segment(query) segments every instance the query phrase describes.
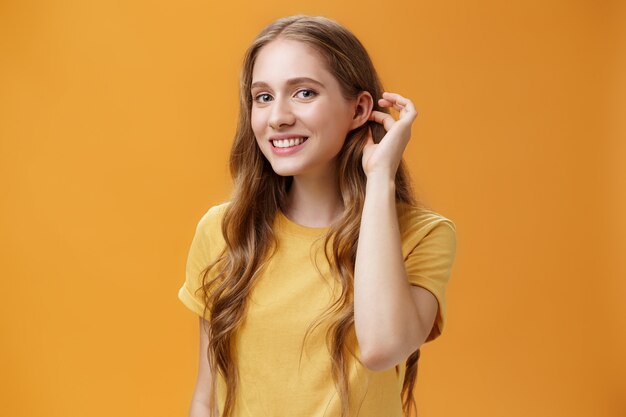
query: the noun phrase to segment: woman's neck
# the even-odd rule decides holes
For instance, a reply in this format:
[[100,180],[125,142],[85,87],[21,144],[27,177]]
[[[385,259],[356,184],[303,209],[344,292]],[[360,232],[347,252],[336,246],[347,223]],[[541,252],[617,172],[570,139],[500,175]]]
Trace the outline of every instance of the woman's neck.
[[309,227],[327,227],[340,216],[344,208],[339,189],[337,177],[335,173],[330,173],[322,177],[313,177],[294,176],[288,195],[288,204],[285,214],[292,220],[301,225]]

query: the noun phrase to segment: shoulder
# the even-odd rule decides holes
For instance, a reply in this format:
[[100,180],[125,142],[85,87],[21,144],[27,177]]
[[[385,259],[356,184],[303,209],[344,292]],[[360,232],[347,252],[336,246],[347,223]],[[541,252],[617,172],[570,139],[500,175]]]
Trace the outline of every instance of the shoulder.
[[229,201],[210,207],[203,215],[200,219],[198,223],[198,227],[212,225],[218,223],[220,223],[230,203]]
[[440,239],[450,245],[456,243],[456,225],[451,219],[429,208],[412,206],[402,203],[397,204],[398,221],[403,243],[403,245],[414,247],[427,236],[431,239]]
[[230,201],[227,201],[209,208],[201,217],[197,224],[196,233],[204,235],[214,240],[217,237],[221,237],[221,222],[227,209],[230,205]]

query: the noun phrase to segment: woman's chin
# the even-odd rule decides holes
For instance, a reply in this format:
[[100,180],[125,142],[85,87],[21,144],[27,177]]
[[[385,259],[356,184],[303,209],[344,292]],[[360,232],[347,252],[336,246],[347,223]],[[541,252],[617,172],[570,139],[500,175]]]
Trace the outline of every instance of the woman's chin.
[[278,175],[283,177],[299,175],[301,172],[301,170],[294,167],[276,166],[272,166],[273,171]]

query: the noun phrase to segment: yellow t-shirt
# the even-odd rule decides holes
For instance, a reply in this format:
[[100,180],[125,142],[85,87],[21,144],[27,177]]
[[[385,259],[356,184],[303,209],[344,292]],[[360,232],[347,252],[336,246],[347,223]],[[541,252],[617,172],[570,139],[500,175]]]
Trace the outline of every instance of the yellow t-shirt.
[[[340,291],[340,285],[329,280],[329,267],[321,249],[324,240],[319,238],[329,229],[307,227],[294,223],[279,211],[274,226],[280,247],[254,286],[248,300],[248,310],[244,324],[236,335],[237,359],[240,380],[237,389],[234,417],[281,417],[286,416],[335,417],[340,415],[340,400],[332,380],[330,356],[325,340],[328,324],[321,325],[309,334],[302,350],[303,337],[310,323],[320,315]],[[403,254],[410,284],[422,286],[434,294],[439,304],[437,318],[427,341],[433,340],[440,335],[445,323],[445,289],[450,276],[456,250],[456,229],[452,221],[430,210],[416,209],[400,204],[398,210]],[[399,374],[394,367],[380,372],[371,371],[350,357],[349,381],[350,399],[350,416],[369,417],[401,417],[401,391],[406,364],[399,364]],[[178,293],[179,299],[196,314],[202,316],[204,306],[201,292],[195,293],[201,285],[199,274],[220,252],[224,244],[220,224],[228,202],[209,209],[199,222],[188,255],[185,281]],[[226,390],[221,374],[218,379],[218,406],[223,411]],[[354,331],[348,338],[354,352],[361,357]],[[319,270],[325,275],[323,279],[312,262],[311,253],[315,253]]]

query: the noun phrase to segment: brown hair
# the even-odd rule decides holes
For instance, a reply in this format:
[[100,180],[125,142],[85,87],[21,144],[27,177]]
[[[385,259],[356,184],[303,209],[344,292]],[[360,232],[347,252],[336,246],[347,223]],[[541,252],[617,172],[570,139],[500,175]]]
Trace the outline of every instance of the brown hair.
[[[230,156],[230,169],[234,184],[233,196],[224,214],[221,226],[225,246],[220,256],[203,271],[203,289],[206,312],[211,305],[209,324],[211,337],[207,355],[213,374],[217,380],[217,370],[225,379],[227,391],[222,417],[230,417],[233,411],[238,375],[234,351],[235,333],[242,323],[245,315],[247,297],[266,263],[278,246],[272,228],[278,210],[285,210],[286,197],[293,178],[277,175],[258,147],[251,125],[251,93],[252,71],[258,54],[262,47],[279,38],[303,42],[318,51],[325,60],[328,69],[340,83],[342,95],[347,99],[353,98],[363,91],[368,91],[374,99],[374,110],[390,113],[387,109],[378,106],[377,102],[384,90],[366,49],[350,31],[333,20],[318,16],[295,15],[276,20],[261,31],[246,52],[240,79],[240,107],[238,124]],[[341,417],[347,417],[349,413],[347,372],[349,355],[356,356],[344,343],[354,324],[353,289],[354,270],[361,215],[365,197],[366,178],[361,162],[367,127],[371,126],[375,144],[379,142],[386,132],[380,124],[370,121],[349,132],[338,155],[338,176],[344,211],[338,220],[332,224],[324,242],[325,253],[333,274],[342,286],[341,295],[320,318],[330,318],[331,324],[327,334],[327,340],[332,362],[332,377],[341,399]],[[417,374],[418,349],[408,357],[401,396],[403,409],[406,417],[415,406],[413,390]],[[411,189],[408,172],[402,160],[395,176],[396,201],[417,207],[418,203]],[[215,411],[215,383],[211,398],[211,412]],[[208,271],[215,267],[214,279],[208,280]]]

